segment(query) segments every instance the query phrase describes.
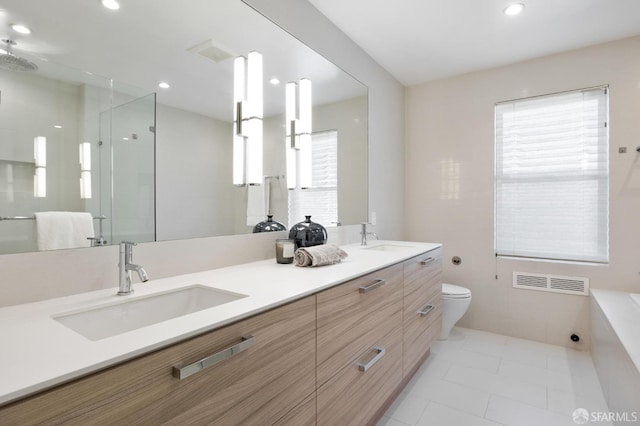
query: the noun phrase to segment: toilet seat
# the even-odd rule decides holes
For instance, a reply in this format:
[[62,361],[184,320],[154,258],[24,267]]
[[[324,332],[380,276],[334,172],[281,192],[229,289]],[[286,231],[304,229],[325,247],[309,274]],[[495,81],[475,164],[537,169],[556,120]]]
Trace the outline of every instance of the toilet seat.
[[469,289],[451,284],[443,283],[442,286],[442,297],[452,299],[466,299],[471,297],[471,292]]

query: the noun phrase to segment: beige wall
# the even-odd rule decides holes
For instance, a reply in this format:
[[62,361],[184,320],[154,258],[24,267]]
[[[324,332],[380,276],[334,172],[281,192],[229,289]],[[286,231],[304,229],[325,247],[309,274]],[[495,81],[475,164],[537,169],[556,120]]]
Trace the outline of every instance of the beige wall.
[[[589,301],[587,297],[512,289],[512,271],[532,272],[589,277],[592,287],[640,292],[640,155],[634,150],[640,143],[640,37],[623,40],[484,71],[477,72],[407,88],[405,93],[406,135],[405,238],[444,243],[444,281],[469,287],[473,293],[473,304],[459,325],[551,343],[570,345],[569,335],[576,331],[582,338],[581,347],[589,347]],[[501,101],[592,86],[610,84],[610,264],[606,266],[498,259],[494,255],[494,179],[494,103]],[[455,267],[449,260],[457,254],[464,261]],[[618,154],[618,147],[627,147],[628,154]]]

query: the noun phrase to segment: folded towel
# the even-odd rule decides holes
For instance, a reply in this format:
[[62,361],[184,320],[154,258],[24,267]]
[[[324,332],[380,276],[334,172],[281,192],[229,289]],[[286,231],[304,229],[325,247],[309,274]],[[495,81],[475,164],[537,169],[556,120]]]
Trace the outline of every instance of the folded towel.
[[91,213],[81,212],[39,212],[35,213],[38,250],[50,250],[83,247],[90,247],[90,241],[86,238],[94,237],[93,218]]
[[265,220],[266,211],[265,206],[265,192],[264,185],[248,185],[247,194],[247,226],[253,226],[261,221]]
[[340,262],[349,255],[337,246],[333,244],[326,244],[324,245],[318,245],[310,247],[300,248],[296,250],[294,255],[296,266],[318,266],[334,264]]

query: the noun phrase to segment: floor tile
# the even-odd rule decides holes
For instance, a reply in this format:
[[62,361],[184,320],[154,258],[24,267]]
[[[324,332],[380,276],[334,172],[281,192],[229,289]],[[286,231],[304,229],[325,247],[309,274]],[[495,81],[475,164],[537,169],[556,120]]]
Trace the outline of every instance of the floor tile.
[[447,352],[443,353],[452,364],[465,366],[490,372],[497,373],[501,363],[501,358],[496,356],[460,349],[455,351]]
[[411,426],[404,423],[403,423],[394,419],[384,416],[376,423],[376,426]]
[[579,408],[583,408],[590,412],[607,412],[608,408],[602,392],[598,394],[594,392],[588,395],[571,393],[550,389],[548,395],[548,409],[551,411],[567,415],[572,415],[575,410]]
[[485,417],[490,420],[498,422],[508,426],[575,426],[575,424],[570,416],[556,413],[496,395],[492,395],[487,410]]
[[[609,412],[589,353],[552,345],[480,331],[455,327],[448,340],[435,342],[432,347],[431,355],[419,369],[377,425],[384,426],[540,426],[575,426],[572,416],[576,408],[583,408],[590,412]],[[605,426],[612,426],[605,422],[599,422]]]
[[446,406],[435,402],[431,402],[424,411],[422,416],[416,426],[502,426],[501,424],[458,410]]
[[384,416],[409,425],[415,425],[421,416],[429,401],[428,399],[418,396],[414,393],[408,393],[403,391],[386,412]]
[[444,379],[456,383],[512,399],[538,407],[543,408],[547,408],[547,387],[538,385],[495,374],[460,366],[452,366]]
[[548,388],[570,392],[582,392],[581,380],[577,378],[573,378],[570,374],[552,371],[543,368],[528,366],[508,360],[503,360],[498,372],[499,375],[541,386],[545,386]]
[[410,393],[426,400],[434,401],[450,407],[458,409],[477,416],[483,416],[486,409],[489,398],[489,393],[466,386],[440,379],[426,377],[425,380],[418,380],[410,391]]

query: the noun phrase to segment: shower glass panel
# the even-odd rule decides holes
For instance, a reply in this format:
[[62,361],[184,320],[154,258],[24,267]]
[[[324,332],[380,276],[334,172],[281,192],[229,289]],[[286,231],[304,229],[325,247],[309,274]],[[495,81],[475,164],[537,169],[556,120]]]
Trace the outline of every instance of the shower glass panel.
[[100,185],[101,189],[101,211],[107,212],[108,219],[104,221],[103,228],[108,244],[117,244],[122,241],[145,242],[155,241],[155,125],[155,92],[120,105],[102,113],[100,121],[101,129],[100,161],[101,165]]

